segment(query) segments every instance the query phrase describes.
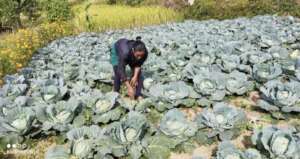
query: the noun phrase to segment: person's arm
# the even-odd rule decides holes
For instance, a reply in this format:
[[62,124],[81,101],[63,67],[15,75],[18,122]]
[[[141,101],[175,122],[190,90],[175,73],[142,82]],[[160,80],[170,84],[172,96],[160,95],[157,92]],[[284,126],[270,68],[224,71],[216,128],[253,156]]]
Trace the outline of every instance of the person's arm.
[[141,67],[139,66],[135,67],[134,66],[134,71],[133,76],[130,81],[130,85],[133,87],[135,87],[137,84],[138,78],[141,71]]
[[134,73],[133,78],[138,78],[139,74],[140,74],[141,68],[142,67],[138,66],[134,68]]
[[126,73],[126,67],[125,60],[126,60],[124,56],[120,55],[119,58],[118,69],[119,75],[120,73],[121,82],[124,83],[127,88],[129,97],[132,98],[134,98],[134,94],[135,94],[133,87],[130,84],[130,83],[127,78]]

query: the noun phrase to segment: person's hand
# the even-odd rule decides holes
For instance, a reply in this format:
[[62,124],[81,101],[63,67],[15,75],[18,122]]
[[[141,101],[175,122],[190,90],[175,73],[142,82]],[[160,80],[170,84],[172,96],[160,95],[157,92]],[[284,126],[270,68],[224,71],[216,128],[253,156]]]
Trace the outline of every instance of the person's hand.
[[129,97],[132,99],[134,99],[135,93],[134,89],[132,88],[134,87],[128,87],[128,91],[127,89],[128,93],[127,91]]
[[130,79],[130,84],[132,87],[136,87],[137,85],[138,78],[134,76],[135,77],[132,77],[131,81]]

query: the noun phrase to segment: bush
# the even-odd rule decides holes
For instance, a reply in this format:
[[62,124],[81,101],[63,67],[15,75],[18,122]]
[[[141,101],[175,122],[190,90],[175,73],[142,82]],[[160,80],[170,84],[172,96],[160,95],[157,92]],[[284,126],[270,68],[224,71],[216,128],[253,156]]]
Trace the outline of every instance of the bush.
[[222,0],[196,0],[192,6],[186,8],[184,12],[186,18],[199,19],[201,20],[206,19],[225,19],[234,18],[242,16],[252,16],[266,14],[275,14],[277,13],[281,15],[287,15],[285,14],[296,16],[300,16],[300,7],[295,0],[287,0],[283,1],[277,0],[235,0],[230,1]]
[[71,9],[67,0],[49,0],[44,2],[45,9],[47,16],[48,21],[52,22],[57,21],[64,21],[68,20],[72,18],[72,14]]

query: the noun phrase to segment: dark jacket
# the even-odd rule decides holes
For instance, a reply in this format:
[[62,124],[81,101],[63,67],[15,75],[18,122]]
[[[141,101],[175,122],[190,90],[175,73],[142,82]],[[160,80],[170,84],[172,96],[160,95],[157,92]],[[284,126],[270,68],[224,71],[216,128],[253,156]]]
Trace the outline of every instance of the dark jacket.
[[133,46],[135,41],[126,39],[120,39],[115,43],[116,51],[117,49],[118,62],[118,66],[117,64],[118,69],[118,73],[119,73],[121,77],[121,81],[123,81],[127,80],[126,72],[125,72],[127,63],[131,68],[137,67],[141,67],[141,66],[147,58],[148,54],[148,52],[145,52],[145,56],[142,59],[138,60],[135,59],[132,50],[133,50]]

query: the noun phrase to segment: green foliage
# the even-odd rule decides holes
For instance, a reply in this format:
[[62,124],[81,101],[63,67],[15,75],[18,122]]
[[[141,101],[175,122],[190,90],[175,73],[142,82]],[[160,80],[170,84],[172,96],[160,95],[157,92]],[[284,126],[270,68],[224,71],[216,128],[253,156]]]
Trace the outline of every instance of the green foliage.
[[0,56],[0,77],[3,77],[4,75],[4,73],[11,72],[15,69],[12,68],[14,68],[13,63],[12,65],[11,61],[8,60],[9,58],[5,56]]
[[143,1],[144,0],[126,0],[125,2],[127,5],[134,6],[141,4]]
[[71,9],[67,0],[50,0],[44,3],[47,16],[47,18],[50,22],[57,21],[63,21],[68,20],[72,18],[72,14]]
[[233,0],[229,2],[224,0],[217,1],[215,0],[196,0],[192,6],[186,8],[184,12],[186,17],[186,18],[201,19],[199,20],[215,18],[216,19],[225,19],[234,18],[242,16],[252,16],[266,14],[276,14],[287,15],[285,14],[296,16],[300,16],[300,7],[295,0],[288,0],[284,1],[274,0],[263,0],[265,1],[257,0]]
[[31,19],[38,15],[37,14],[38,9],[39,9],[37,0],[0,0],[0,7],[1,5],[0,12],[0,27],[4,26],[9,27],[15,28],[24,26],[23,25],[21,19],[21,14],[27,16],[29,20],[30,19]]

